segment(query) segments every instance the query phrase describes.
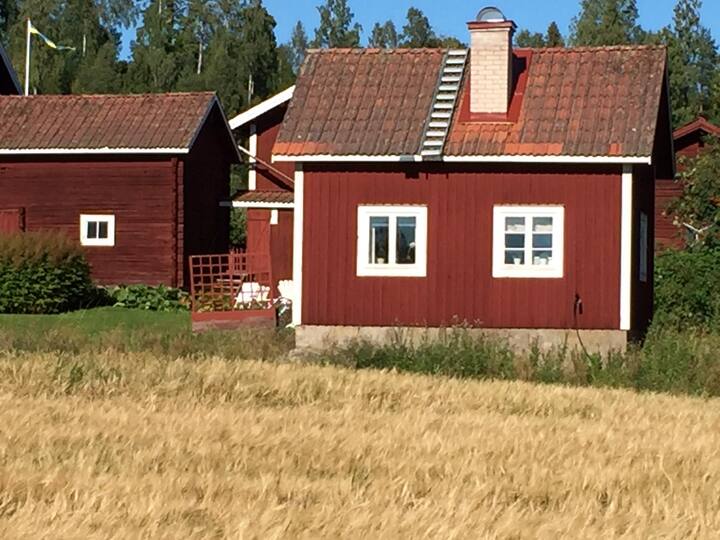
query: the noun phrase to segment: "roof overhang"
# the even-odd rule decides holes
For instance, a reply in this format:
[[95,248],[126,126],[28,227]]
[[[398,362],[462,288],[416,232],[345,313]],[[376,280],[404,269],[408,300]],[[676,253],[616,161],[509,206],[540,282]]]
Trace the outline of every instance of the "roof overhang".
[[229,125],[232,130],[239,128],[249,123],[270,111],[290,101],[294,94],[295,87],[294,85],[244,112],[229,120]]
[[22,94],[22,88],[16,73],[4,48],[0,44],[0,63],[4,64],[5,67],[10,76],[12,82],[15,87],[18,94]]
[[219,206],[226,207],[252,209],[294,209],[294,203],[272,202],[258,202],[236,201],[222,201]]
[[699,131],[716,136],[720,136],[720,127],[713,124],[703,117],[700,117],[695,120],[675,130],[673,134],[674,139],[678,139],[694,132]]
[[50,148],[42,149],[0,149],[0,156],[42,155],[145,155],[169,155],[188,154],[190,149],[184,148],[99,148],[95,149],[91,148],[76,148],[72,149]]
[[280,155],[273,155],[272,162],[309,162],[382,163],[444,162],[449,163],[540,163],[563,164],[643,164],[648,165],[652,164],[652,156],[574,156],[552,155],[497,155],[475,156],[444,156],[429,160],[419,155],[398,156],[342,155],[300,155],[296,156]]

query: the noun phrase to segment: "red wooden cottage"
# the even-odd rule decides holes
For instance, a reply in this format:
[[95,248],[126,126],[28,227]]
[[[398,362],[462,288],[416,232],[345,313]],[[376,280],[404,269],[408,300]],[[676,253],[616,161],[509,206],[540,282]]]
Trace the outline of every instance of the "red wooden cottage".
[[273,279],[275,282],[292,279],[293,271],[292,267],[293,217],[294,202],[293,197],[295,164],[291,162],[272,164],[272,150],[289,103],[295,91],[293,86],[230,120],[231,129],[249,141],[246,151],[250,168],[248,176],[247,189],[235,195],[230,206],[234,207],[247,209],[247,252],[252,253],[269,253]]
[[[672,216],[667,215],[666,210],[670,202],[682,195],[683,188],[682,184],[674,180],[658,180],[656,186],[656,214],[655,218],[656,236],[656,247],[661,249],[670,247],[679,248],[685,246],[685,237],[688,231],[675,225]],[[677,158],[690,158],[695,157],[703,151],[708,141],[708,137],[720,137],[720,128],[700,116],[699,118],[675,130],[674,135],[674,149]]]
[[0,95],[16,95],[21,93],[21,87],[9,58],[4,48],[0,44]]
[[358,337],[385,339],[389,328],[403,328],[409,336],[459,323],[510,338],[519,347],[538,339],[541,346],[575,340],[575,328],[580,330],[587,345],[599,348],[621,347],[645,331],[652,315],[655,180],[674,178],[665,48],[637,46],[564,49],[512,49],[513,23],[490,7],[469,24],[471,50],[310,50],[290,100],[279,131],[258,142],[257,155],[272,153],[272,165],[294,164],[293,315],[299,347],[317,347]]
[[62,230],[83,244],[95,280],[103,284],[136,283],[181,286],[187,284],[187,256],[228,251],[229,211],[217,209],[220,202],[228,197],[230,166],[240,160],[233,138],[217,97],[212,93],[116,96],[0,96],[0,214],[16,216],[0,222],[17,230]]

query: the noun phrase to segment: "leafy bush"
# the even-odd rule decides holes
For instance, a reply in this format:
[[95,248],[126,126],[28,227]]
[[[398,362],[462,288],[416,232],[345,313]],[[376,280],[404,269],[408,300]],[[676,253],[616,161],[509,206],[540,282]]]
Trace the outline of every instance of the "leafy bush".
[[0,313],[44,314],[58,313],[83,307],[92,302],[95,290],[90,277],[90,268],[79,246],[64,234],[44,232],[0,235]]
[[720,249],[698,249],[683,251],[669,250],[657,255],[655,265],[656,272],[655,291],[655,317],[654,322],[656,326],[680,329],[695,328],[720,329]]
[[161,285],[156,287],[141,285],[132,285],[128,286],[119,286],[106,289],[107,294],[110,298],[110,302],[116,307],[120,307],[165,312],[185,310],[189,310],[189,298],[188,294],[180,289],[172,288]]

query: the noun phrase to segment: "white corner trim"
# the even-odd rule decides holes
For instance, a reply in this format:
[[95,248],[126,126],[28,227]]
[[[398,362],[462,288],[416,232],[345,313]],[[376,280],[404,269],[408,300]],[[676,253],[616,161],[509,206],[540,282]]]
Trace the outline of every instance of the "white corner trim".
[[257,159],[256,159],[258,148],[258,144],[257,125],[253,123],[250,125],[249,148],[250,155],[249,160],[248,188],[251,192],[257,189],[257,172],[256,167]]
[[[564,164],[652,164],[652,157],[585,156],[539,155],[478,155],[476,156],[444,156],[440,159],[430,160],[435,162],[439,161],[447,163],[541,163]],[[354,163],[369,162],[425,162],[424,156],[416,155],[401,156],[397,155],[332,155],[328,154],[320,155],[279,155],[272,155],[272,162],[350,162]]]
[[279,213],[278,209],[272,209],[270,213],[270,225],[278,225],[279,221]]
[[631,329],[632,297],[632,250],[633,228],[633,172],[631,164],[623,166],[621,194],[621,261],[620,284],[620,330],[627,331]]
[[298,163],[295,168],[294,183],[295,208],[293,216],[293,282],[294,294],[292,310],[292,326],[300,326],[302,322],[303,266],[303,232],[304,222],[303,218],[304,210],[303,206],[304,200],[304,174],[302,164]]
[[242,208],[251,209],[292,210],[296,204],[292,203],[270,202],[231,201],[224,201],[219,204],[223,207]]
[[183,154],[189,154],[189,148],[75,148],[71,149],[63,148],[44,148],[42,149],[0,149],[0,155],[6,155],[10,156],[19,155],[136,155],[140,154],[144,155]]
[[230,128],[234,130],[242,126],[275,108],[289,101],[294,96],[295,87],[294,85],[242,113],[232,118],[229,122]]

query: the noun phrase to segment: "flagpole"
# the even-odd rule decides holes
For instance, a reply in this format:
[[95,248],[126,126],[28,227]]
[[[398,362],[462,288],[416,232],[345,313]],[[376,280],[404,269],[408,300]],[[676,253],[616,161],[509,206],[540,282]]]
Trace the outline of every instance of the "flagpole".
[[31,48],[31,22],[29,18],[27,20],[26,52],[25,73],[25,96],[29,96],[30,86],[30,70]]

